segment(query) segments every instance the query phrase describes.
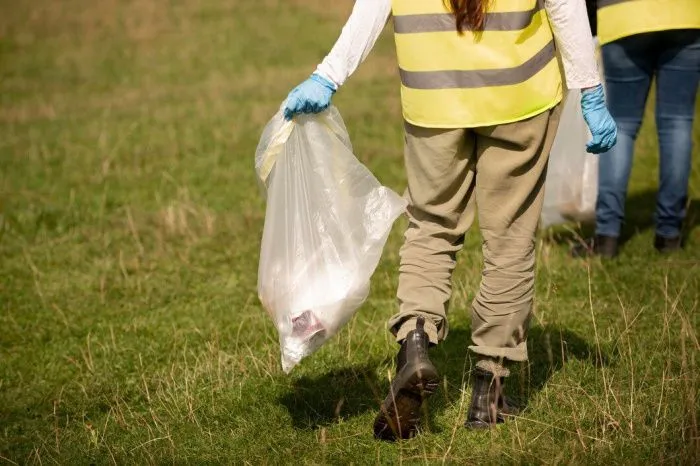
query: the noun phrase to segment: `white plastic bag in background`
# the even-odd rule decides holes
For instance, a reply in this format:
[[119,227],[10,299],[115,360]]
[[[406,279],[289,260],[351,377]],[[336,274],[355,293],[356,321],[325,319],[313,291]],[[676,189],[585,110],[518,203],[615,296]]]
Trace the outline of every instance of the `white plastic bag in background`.
[[[571,221],[591,221],[595,219],[595,206],[597,197],[598,155],[587,153],[584,146],[591,136],[584,119],[580,105],[580,89],[566,91],[559,128],[551,150],[545,187],[544,204],[541,217],[542,228]],[[599,72],[602,82],[604,74],[602,58],[598,38],[594,37],[593,44],[596,51]]]
[[590,137],[590,133],[584,120],[580,106],[580,90],[569,90],[565,98],[558,130],[551,150],[545,186],[544,202],[541,218],[542,226],[546,227],[571,221],[588,221],[594,219],[597,190],[598,155],[586,153],[586,144]]
[[344,325],[365,300],[369,292],[370,278],[377,266],[392,225],[406,207],[405,199],[384,186],[354,156],[347,131],[337,110],[332,107],[319,115],[300,115],[290,122],[284,120],[280,110],[265,128],[256,152],[256,171],[266,191],[267,203],[258,274],[258,292],[261,302],[276,324],[281,347],[283,370],[288,373],[301,359],[311,354]]

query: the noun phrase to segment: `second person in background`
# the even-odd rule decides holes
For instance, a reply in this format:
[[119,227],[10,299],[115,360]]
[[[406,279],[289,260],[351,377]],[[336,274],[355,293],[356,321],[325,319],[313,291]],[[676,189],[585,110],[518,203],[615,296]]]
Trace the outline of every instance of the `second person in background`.
[[616,126],[607,110],[597,68],[584,0],[357,0],[339,39],[312,76],[289,93],[285,113],[288,119],[299,113],[319,112],[328,107],[332,96],[370,52],[389,16],[393,15],[405,132],[405,159],[409,223],[400,255],[398,296],[399,310],[388,323],[399,345],[395,376],[374,423],[374,436],[389,440],[412,437],[419,426],[421,402],[437,388],[439,376],[428,355],[429,347],[436,345],[448,335],[447,309],[451,294],[451,276],[465,235],[477,214],[483,239],[484,263],[481,284],[472,307],[472,350],[478,358],[472,377],[472,399],[465,424],[472,429],[493,426],[514,412],[501,395],[508,372],[507,361],[527,361],[526,341],[534,291],[535,236],[542,206],[548,156],[557,128],[563,91],[559,52],[569,89],[583,89],[581,101],[584,116],[593,136],[587,147],[593,153],[605,152],[616,143]]
[[574,255],[585,255],[591,252],[610,259],[618,254],[618,241],[624,220],[626,194],[632,166],[635,143],[641,124],[652,81],[656,78],[656,122],[659,145],[659,188],[656,200],[654,247],[660,252],[670,252],[682,248],[681,231],[686,212],[689,179],[691,171],[692,133],[696,97],[700,80],[700,0],[597,0],[597,33],[601,44],[606,89],[611,113],[619,126],[619,144],[600,159],[596,216],[596,236],[584,247],[576,246],[573,251]]

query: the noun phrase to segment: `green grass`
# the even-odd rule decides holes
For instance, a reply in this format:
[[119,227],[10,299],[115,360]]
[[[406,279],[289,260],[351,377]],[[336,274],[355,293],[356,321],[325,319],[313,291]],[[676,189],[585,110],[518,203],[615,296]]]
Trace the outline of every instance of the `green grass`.
[[[579,229],[550,231],[540,239],[536,310],[529,342],[531,361],[512,376],[508,390],[528,402],[523,417],[489,432],[468,432],[461,427],[469,397],[469,304],[479,283],[481,256],[477,231],[470,233],[456,273],[450,337],[433,355],[445,382],[431,401],[423,436],[395,444],[378,443],[371,437],[371,422],[386,391],[396,349],[384,325],[395,309],[397,254],[405,221],[398,221],[373,280],[371,297],[341,333],[287,376],[281,370],[276,330],[256,298],[257,260],[265,208],[253,172],[253,155],[261,130],[291,88],[308,75],[336,38],[352,2],[289,1],[153,0],[0,2],[0,462],[38,464],[139,463],[567,463],[690,463],[700,461],[698,343],[700,287],[700,175],[697,150],[692,175],[687,250],[670,256],[657,256],[651,245],[657,157],[651,103],[639,143],[630,189],[628,241],[617,261],[572,261],[566,254]],[[390,27],[369,59],[334,99],[346,122],[358,156],[387,186],[403,191],[402,130]],[[700,147],[697,124],[693,140]]]

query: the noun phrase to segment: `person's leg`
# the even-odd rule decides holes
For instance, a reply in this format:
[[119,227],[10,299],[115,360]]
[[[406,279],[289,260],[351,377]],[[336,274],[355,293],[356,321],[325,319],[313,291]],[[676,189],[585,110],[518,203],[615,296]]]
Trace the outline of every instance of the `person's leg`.
[[655,60],[647,35],[641,35],[630,37],[604,45],[602,49],[607,103],[610,112],[618,127],[618,136],[616,145],[609,151],[599,156],[598,193],[596,205],[596,235],[615,238],[619,236],[624,216],[625,202],[635,142],[641,123],[653,73]]
[[415,328],[416,318],[422,315],[425,319],[425,328],[432,344],[436,344],[446,336],[448,326],[446,318],[447,307],[451,294],[451,279],[455,264],[455,255],[461,249],[465,233],[473,222],[474,214],[472,195],[474,174],[473,169],[473,135],[470,131],[421,128],[406,123],[405,162],[408,185],[406,194],[409,204],[407,210],[409,224],[405,234],[405,240],[400,252],[400,265],[398,290],[399,312],[390,319],[389,326],[399,343]]
[[527,361],[526,339],[534,291],[535,255],[535,239],[544,199],[544,185],[549,153],[556,134],[561,109],[561,105],[528,120],[477,131],[476,203],[483,240],[484,265],[481,284],[472,306],[472,345],[468,347],[478,355],[477,368],[473,375],[472,401],[465,425],[471,428],[487,427],[502,421],[505,409],[501,389],[508,371],[503,364],[504,359],[515,361]]
[[392,381],[389,393],[383,402],[374,423],[374,434],[376,438],[387,440],[413,437],[420,420],[420,408],[423,400],[435,390],[439,381],[437,372],[428,357],[428,347],[438,343],[447,333],[446,309],[451,293],[451,278],[455,263],[455,255],[462,245],[465,232],[473,222],[474,150],[474,135],[471,131],[421,128],[406,124],[405,162],[408,184],[407,196],[409,203],[407,211],[409,222],[400,254],[401,258],[398,293],[400,312],[390,320],[390,327],[401,345],[397,358],[396,375]]
[[659,57],[657,76],[656,119],[659,141],[660,155],[659,191],[657,196],[656,221],[657,248],[662,249],[659,245],[668,243],[680,247],[681,226],[685,215],[689,178],[691,170],[692,130],[696,98],[700,77],[700,30],[679,30],[663,32],[663,47]]
[[494,127],[487,131],[480,131],[477,138],[476,199],[479,223],[483,238],[484,266],[480,288],[473,302],[472,323],[472,345],[470,349],[479,355],[495,358],[504,358],[514,361],[525,361],[527,357],[526,339],[527,325],[531,310],[534,289],[535,239],[542,207],[548,155],[558,126],[561,105],[551,110],[524,121]]

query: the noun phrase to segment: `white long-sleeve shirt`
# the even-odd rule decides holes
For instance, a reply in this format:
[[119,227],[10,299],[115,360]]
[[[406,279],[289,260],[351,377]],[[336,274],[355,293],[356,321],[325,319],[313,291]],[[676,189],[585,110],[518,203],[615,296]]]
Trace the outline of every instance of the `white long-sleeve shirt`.
[[[567,87],[573,89],[593,87],[600,83],[592,37],[590,29],[584,0],[545,0],[545,8],[550,20],[556,44],[562,60]],[[316,72],[340,87],[365,59],[373,47],[389,18],[391,13],[391,0],[356,0],[353,10],[338,39],[330,52],[318,66]]]

